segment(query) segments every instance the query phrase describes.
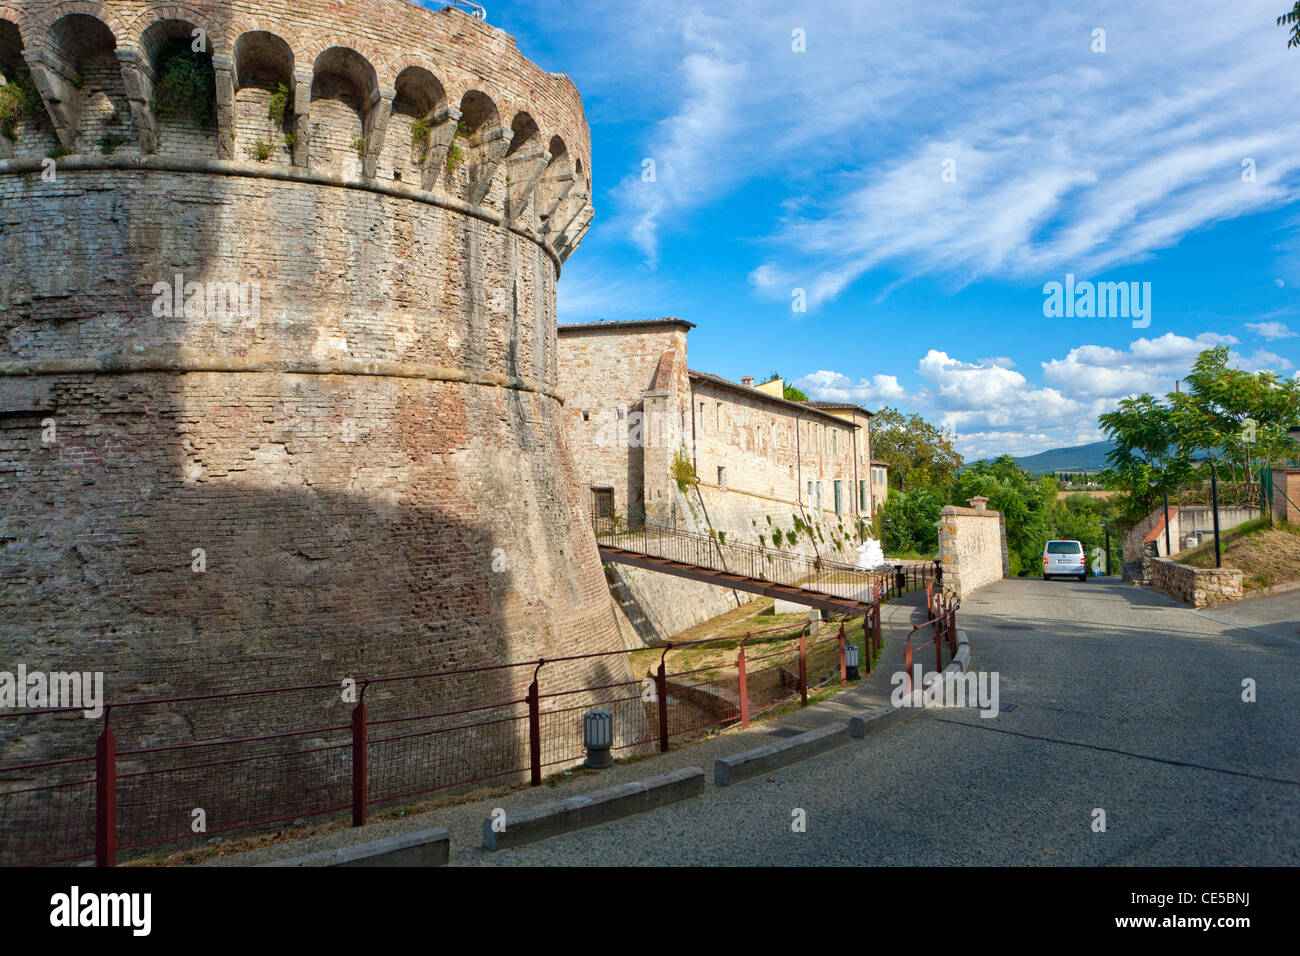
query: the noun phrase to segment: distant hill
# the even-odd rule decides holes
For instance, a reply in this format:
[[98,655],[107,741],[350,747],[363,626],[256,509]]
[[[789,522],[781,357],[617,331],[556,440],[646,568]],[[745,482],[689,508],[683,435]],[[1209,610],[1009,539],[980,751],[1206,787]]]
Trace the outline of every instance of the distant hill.
[[1055,471],[1073,472],[1084,471],[1099,471],[1107,467],[1106,454],[1114,447],[1114,443],[1109,441],[1101,441],[1078,446],[1053,449],[1033,455],[1015,458],[1016,463],[1029,474],[1043,474]]

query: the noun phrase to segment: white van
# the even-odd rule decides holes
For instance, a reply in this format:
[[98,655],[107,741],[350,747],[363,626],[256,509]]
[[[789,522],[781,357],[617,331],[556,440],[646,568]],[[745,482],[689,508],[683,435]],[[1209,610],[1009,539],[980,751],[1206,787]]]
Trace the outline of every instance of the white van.
[[1056,576],[1072,576],[1085,581],[1087,574],[1086,554],[1081,542],[1074,540],[1051,540],[1046,543],[1042,555],[1042,574],[1044,581]]

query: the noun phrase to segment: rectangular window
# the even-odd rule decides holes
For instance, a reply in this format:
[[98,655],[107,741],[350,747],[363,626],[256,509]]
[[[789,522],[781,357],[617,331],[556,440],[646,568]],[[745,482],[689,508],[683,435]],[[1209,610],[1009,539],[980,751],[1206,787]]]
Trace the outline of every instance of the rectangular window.
[[859,481],[859,510],[865,510],[867,506],[867,482],[865,479]]
[[818,511],[823,510],[822,499],[822,484],[819,480],[816,484],[816,507]]
[[720,490],[726,490],[726,469],[722,466],[718,466],[717,471],[717,476],[718,486]]
[[611,518],[615,513],[614,489],[610,488],[593,488],[593,508],[596,518]]
[[842,480],[833,480],[834,510],[837,515],[842,513]]

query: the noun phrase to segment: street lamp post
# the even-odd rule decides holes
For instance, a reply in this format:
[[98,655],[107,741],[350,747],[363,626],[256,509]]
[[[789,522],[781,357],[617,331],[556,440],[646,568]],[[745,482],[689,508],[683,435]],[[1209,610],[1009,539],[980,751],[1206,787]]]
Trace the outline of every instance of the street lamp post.
[[1197,465],[1208,464],[1211,471],[1212,497],[1212,514],[1215,548],[1216,568],[1221,568],[1221,546],[1219,513],[1217,493],[1217,475],[1214,459],[1195,459],[1190,463]]
[[1166,548],[1166,557],[1172,557],[1172,550],[1170,540],[1169,516],[1167,488],[1164,484],[1163,478],[1159,480],[1150,480],[1149,487],[1161,486],[1163,496],[1164,520],[1164,525]]
[[1196,458],[1192,460],[1192,464],[1208,464],[1210,468],[1210,507],[1213,511],[1214,519],[1214,567],[1223,567],[1223,550],[1219,544],[1218,519],[1218,473],[1214,468],[1214,458]]

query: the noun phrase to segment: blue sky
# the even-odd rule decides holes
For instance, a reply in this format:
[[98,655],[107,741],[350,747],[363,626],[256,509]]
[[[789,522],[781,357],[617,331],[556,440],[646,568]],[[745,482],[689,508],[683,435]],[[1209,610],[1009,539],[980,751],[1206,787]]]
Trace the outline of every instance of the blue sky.
[[[1202,348],[1227,343],[1238,365],[1296,375],[1300,349],[1300,50],[1286,48],[1286,31],[1273,22],[1290,0],[1095,2],[808,2],[661,0],[499,0],[488,4],[488,22],[515,36],[523,53],[549,70],[569,73],[582,93],[592,131],[595,222],[558,285],[560,322],[677,316],[697,323],[689,338],[690,365],[734,379],[778,371],[815,397],[901,407],[953,428],[966,455],[1024,454],[1099,439],[1095,417],[1129,393],[1170,390]],[[1045,318],[1043,286],[1069,273],[1079,280],[1151,283],[1150,326],[1135,329],[1129,317]],[[643,180],[644,160],[654,159],[654,182]],[[791,309],[800,289],[807,311]]]

